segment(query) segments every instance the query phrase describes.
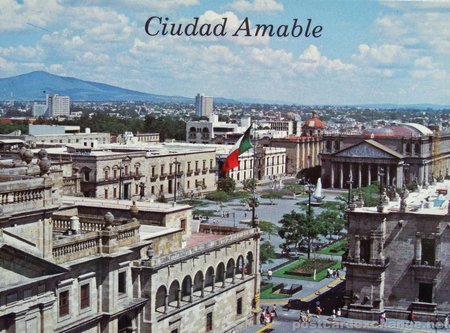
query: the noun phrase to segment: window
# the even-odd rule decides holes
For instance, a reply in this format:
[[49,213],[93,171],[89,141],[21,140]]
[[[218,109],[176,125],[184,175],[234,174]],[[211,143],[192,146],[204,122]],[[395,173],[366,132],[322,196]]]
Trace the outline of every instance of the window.
[[117,198],[117,188],[113,188],[113,198]]
[[118,275],[118,292],[121,293],[126,293],[126,272],[120,272]]
[[155,186],[151,186],[151,194],[155,194]]
[[117,169],[114,169],[113,172],[113,178],[116,179],[117,179]]
[[161,175],[165,174],[164,173],[164,165],[161,165],[160,170],[161,168]]
[[104,178],[106,181],[109,177],[108,170],[105,170],[104,173]]
[[424,238],[421,240],[422,244],[422,251],[421,256],[423,266],[424,265],[435,265],[435,240],[433,239],[428,239]]
[[90,306],[90,286],[89,284],[85,284],[81,286],[80,291],[80,309],[84,309]]
[[129,170],[128,165],[125,165],[124,170],[125,177],[126,176],[128,176],[129,172]]
[[360,244],[360,258],[362,262],[369,263],[370,261],[370,240],[368,239],[361,239]]
[[178,333],[178,329],[173,329],[175,330],[171,330],[171,333]]
[[89,176],[90,172],[86,170],[84,173],[84,179],[85,181],[89,181]]
[[60,317],[64,316],[69,315],[69,291],[64,291],[59,293],[59,315]]
[[207,314],[206,319],[206,330],[207,332],[212,331],[213,327],[213,321],[212,312],[211,312]]
[[198,168],[198,161],[196,161],[195,164],[195,169],[197,172]]
[[180,224],[181,224],[180,226],[183,231],[186,231],[186,219],[181,219]]
[[139,166],[136,166],[135,168],[135,172],[136,176],[139,176]]
[[189,190],[190,186],[190,182],[188,179],[187,183],[187,187]]
[[213,161],[214,160],[210,159],[210,169],[214,168],[213,167]]
[[191,170],[191,162],[188,162],[188,172],[192,171]]
[[205,170],[206,168],[206,160],[203,160],[202,165],[203,163],[203,168],[201,169]]
[[135,194],[139,194],[139,185],[137,184],[135,184]]
[[419,283],[419,302],[421,302],[432,303],[433,299],[433,284],[431,283]]
[[154,177],[155,175],[155,166],[152,166],[151,171],[151,176]]
[[241,315],[242,313],[242,298],[243,297],[237,299],[237,315]]
[[108,189],[104,189],[104,198],[107,199],[108,199]]
[[169,164],[169,174],[172,174],[172,169],[173,165],[171,164]]

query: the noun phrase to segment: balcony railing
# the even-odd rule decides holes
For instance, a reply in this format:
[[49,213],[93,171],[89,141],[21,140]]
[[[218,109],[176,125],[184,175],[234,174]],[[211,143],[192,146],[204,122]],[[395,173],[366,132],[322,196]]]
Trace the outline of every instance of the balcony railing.
[[13,181],[0,183],[0,201],[4,213],[9,213],[37,209],[52,204],[52,199],[51,190],[53,183],[49,178],[36,178],[30,179]]
[[[140,223],[136,220],[129,223],[112,227],[104,230],[91,231],[86,233],[81,233],[69,236],[63,236],[53,242],[53,247],[52,252],[54,261],[57,263],[61,263],[86,257],[87,256],[103,253],[114,253],[119,247],[129,245],[139,241],[140,239],[139,233]],[[66,223],[59,219],[57,223]]]
[[372,268],[378,268],[385,269],[389,266],[390,262],[390,258],[388,257],[384,259],[372,259],[368,261],[367,262],[362,259],[358,261],[353,258],[349,257],[343,262],[344,265],[353,266],[365,267]]

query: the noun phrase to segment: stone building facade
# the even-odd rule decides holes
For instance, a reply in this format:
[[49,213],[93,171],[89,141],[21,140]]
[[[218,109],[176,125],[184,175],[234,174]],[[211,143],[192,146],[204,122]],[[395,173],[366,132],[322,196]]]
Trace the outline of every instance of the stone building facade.
[[312,117],[303,122],[301,134],[291,135],[285,138],[279,139],[274,138],[270,140],[270,145],[273,147],[280,147],[286,149],[286,174],[296,175],[301,170],[321,165],[320,154],[323,148],[323,141],[322,137],[325,126],[325,124],[318,118],[316,113],[313,113]]
[[348,233],[349,251],[344,260],[346,268],[346,311],[350,317],[364,318],[374,320],[383,311],[389,312],[387,317],[406,318],[409,311],[413,308],[419,320],[428,320],[436,315],[443,315],[450,312],[450,281],[448,277],[450,273],[450,239],[448,194],[450,184],[447,180],[408,194],[404,189],[399,197],[391,195],[391,201],[384,194],[378,206],[372,208],[364,207],[360,201],[356,201],[356,209],[352,203],[349,213],[349,222]]
[[207,226],[194,229],[191,223],[193,209],[187,205],[123,201],[90,198],[59,197],[57,190],[41,153],[38,167],[31,162],[32,152],[26,152],[27,167],[0,168],[0,195],[2,207],[0,216],[0,332],[65,332],[188,332],[233,331],[254,322],[257,305],[255,295],[259,293],[258,256],[260,230]]
[[330,134],[325,134],[323,151],[320,155],[322,163],[322,182],[324,187],[337,188],[348,188],[350,178],[352,179],[353,187],[366,186],[374,181],[381,181],[386,185],[402,186],[403,182],[409,182],[415,180],[420,184],[431,182],[433,178],[444,178],[449,175],[450,157],[450,135],[442,135],[438,132],[434,132],[422,125],[416,124],[402,124],[380,128],[369,129],[357,134],[350,135]]
[[180,196],[186,196],[216,190],[216,155],[214,149],[197,149],[191,148],[171,150],[158,145],[149,146],[148,148],[116,145],[101,149],[84,152],[75,150],[69,153],[74,166],[78,169],[81,177],[81,192],[87,197],[93,197],[109,199],[121,199],[159,198],[163,196],[170,199],[176,194]]

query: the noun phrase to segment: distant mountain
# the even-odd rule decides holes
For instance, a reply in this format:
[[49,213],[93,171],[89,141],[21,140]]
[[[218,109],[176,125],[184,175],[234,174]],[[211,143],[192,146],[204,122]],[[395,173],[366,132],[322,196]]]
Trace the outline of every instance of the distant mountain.
[[72,101],[125,101],[127,100],[157,102],[193,103],[194,99],[180,96],[167,96],[145,93],[121,88],[106,84],[81,80],[76,78],[60,76],[41,71],[33,72],[12,77],[0,79],[0,100],[17,100],[22,101],[43,100],[45,93],[52,94],[69,95]]

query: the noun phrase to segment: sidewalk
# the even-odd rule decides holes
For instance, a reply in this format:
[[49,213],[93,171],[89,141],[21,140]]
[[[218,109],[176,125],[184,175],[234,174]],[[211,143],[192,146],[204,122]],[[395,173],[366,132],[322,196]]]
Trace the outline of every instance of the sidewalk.
[[267,330],[267,332],[281,332],[286,333],[304,331],[306,330],[316,332],[327,332],[331,330],[335,331],[354,332],[362,331],[369,332],[446,332],[443,328],[436,329],[432,327],[433,323],[425,322],[417,322],[409,324],[407,320],[391,319],[388,318],[386,323],[381,325],[374,321],[368,321],[341,317],[334,320],[328,316],[319,316],[313,315],[310,323],[298,323],[299,311],[295,310],[288,311],[279,309],[278,315],[273,322],[267,325],[254,325],[238,333],[261,333]]

